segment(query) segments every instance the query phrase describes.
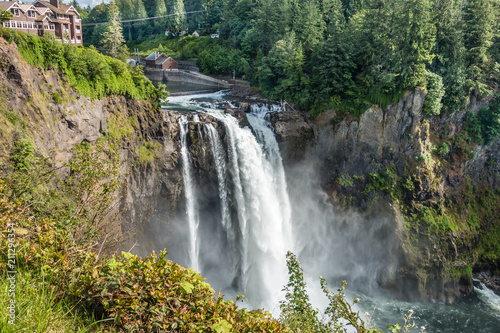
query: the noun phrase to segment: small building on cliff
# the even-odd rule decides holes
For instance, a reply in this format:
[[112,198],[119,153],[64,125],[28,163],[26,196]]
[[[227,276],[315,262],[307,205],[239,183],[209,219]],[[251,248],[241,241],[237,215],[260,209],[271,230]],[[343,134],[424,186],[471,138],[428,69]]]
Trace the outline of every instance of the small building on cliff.
[[146,67],[151,68],[162,69],[166,69],[170,70],[174,69],[178,69],[178,63],[172,58],[167,56],[163,53],[157,52],[153,52],[145,59],[146,61]]

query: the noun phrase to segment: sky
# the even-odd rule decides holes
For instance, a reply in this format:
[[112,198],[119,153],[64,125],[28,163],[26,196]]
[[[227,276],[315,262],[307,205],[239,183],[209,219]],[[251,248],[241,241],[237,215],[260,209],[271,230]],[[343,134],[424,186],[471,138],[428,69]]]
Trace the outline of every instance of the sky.
[[[78,4],[82,7],[86,7],[89,5],[92,7],[102,3],[104,1],[102,0],[77,0]],[[109,3],[111,1],[109,0],[104,0],[105,3]],[[65,0],[64,3],[68,3],[71,1],[69,0]]]

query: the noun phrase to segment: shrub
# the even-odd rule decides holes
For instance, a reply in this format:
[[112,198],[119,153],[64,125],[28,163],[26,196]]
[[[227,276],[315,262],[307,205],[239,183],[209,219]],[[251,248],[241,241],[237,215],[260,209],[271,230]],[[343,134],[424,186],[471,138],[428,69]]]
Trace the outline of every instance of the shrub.
[[447,155],[450,151],[450,147],[446,142],[442,142],[440,146],[435,149],[434,152],[439,156],[443,157]]
[[60,92],[55,91],[53,92],[52,93],[52,97],[55,103],[57,104],[61,104],[63,100],[60,94],[58,93]]
[[428,115],[439,115],[441,110],[442,106],[441,100],[445,93],[443,82],[441,76],[434,73],[427,71],[427,94],[424,103],[423,112]]
[[157,157],[158,157],[158,151],[161,147],[161,144],[158,143],[153,141],[146,141],[145,140],[144,145],[139,146],[139,163],[144,165],[150,163]]
[[151,82],[143,74],[140,69],[132,69],[119,60],[102,55],[94,48],[85,49],[62,43],[49,36],[40,37],[0,27],[0,36],[11,42],[15,42],[22,57],[31,65],[46,68],[54,68],[61,69],[69,80],[71,86],[75,88],[77,92],[88,97],[99,99],[107,95],[116,94],[128,96],[135,99],[158,99],[158,92]]
[[465,128],[469,135],[474,141],[488,145],[489,144],[500,136],[500,95],[494,98],[489,105],[481,108],[476,116],[472,111],[467,111],[464,121],[465,123]]

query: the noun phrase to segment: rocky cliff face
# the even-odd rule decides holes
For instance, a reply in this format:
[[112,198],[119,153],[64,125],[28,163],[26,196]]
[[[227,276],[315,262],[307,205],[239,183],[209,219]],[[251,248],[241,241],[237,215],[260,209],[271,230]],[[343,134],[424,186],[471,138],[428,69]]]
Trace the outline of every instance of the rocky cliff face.
[[[174,112],[160,112],[151,103],[131,100],[122,96],[112,96],[99,100],[92,100],[75,92],[60,71],[37,69],[29,66],[19,54],[16,47],[0,38],[0,88],[2,92],[0,99],[0,146],[2,167],[7,171],[9,155],[13,148],[13,142],[22,139],[32,140],[38,148],[37,154],[50,157],[59,177],[66,177],[69,173],[69,169],[62,166],[72,158],[75,146],[85,142],[92,144],[99,138],[107,135],[114,136],[120,143],[121,172],[126,181],[121,200],[116,212],[121,211],[120,220],[110,227],[112,234],[120,240],[130,227],[145,221],[156,211],[163,216],[168,217],[177,214],[183,195],[182,177],[179,164],[178,114]],[[140,147],[153,142],[159,143],[152,148],[153,159],[146,161],[140,160]]]
[[[385,109],[373,106],[357,119],[343,115],[333,110],[323,112],[315,119],[310,119],[306,114],[286,111],[271,116],[283,154],[286,166],[307,162],[315,164],[320,174],[322,185],[328,192],[332,201],[341,207],[369,212],[375,207],[390,212],[396,210],[394,216],[399,222],[394,225],[406,225],[400,236],[400,243],[404,254],[395,280],[381,275],[380,283],[399,297],[416,300],[426,300],[453,303],[463,295],[472,293],[471,266],[478,270],[485,266],[495,265],[495,258],[487,264],[479,263],[476,251],[486,239],[480,240],[479,232],[487,233],[498,220],[492,209],[482,216],[481,226],[471,227],[469,218],[473,215],[471,200],[465,198],[468,188],[477,188],[480,193],[499,190],[499,139],[487,147],[464,143],[462,130],[465,111],[441,117],[425,117],[422,112],[425,94],[422,90],[406,93],[400,102]],[[446,230],[437,231],[431,223],[438,221],[438,217],[446,220],[449,214],[455,224]],[[478,102],[473,100],[466,109],[476,112],[488,101]],[[437,149],[444,141],[449,149],[442,152]],[[500,204],[496,196],[493,204]],[[469,204],[467,212],[461,209]]]

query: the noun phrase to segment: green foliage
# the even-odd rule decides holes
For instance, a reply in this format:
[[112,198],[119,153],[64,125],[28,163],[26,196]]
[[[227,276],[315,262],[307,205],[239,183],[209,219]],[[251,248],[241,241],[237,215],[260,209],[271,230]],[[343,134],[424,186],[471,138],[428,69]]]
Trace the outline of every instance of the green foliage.
[[120,175],[120,159],[115,145],[111,140],[99,139],[93,146],[84,143],[76,147],[73,157],[65,166],[69,168],[70,172],[70,176],[63,181],[60,185],[68,196],[72,198],[73,204],[71,219],[85,220],[87,226],[92,232],[99,228],[100,224],[106,219],[110,219],[110,214],[113,210],[118,196],[118,191],[122,186],[124,181]]
[[10,11],[2,10],[0,10],[0,23],[8,21],[12,19],[13,15]]
[[133,116],[127,117],[125,113],[119,112],[109,116],[107,123],[110,138],[118,142],[124,139],[129,139],[134,132],[134,127],[137,126],[136,120]]
[[150,163],[154,161],[154,159],[158,157],[158,152],[162,145],[157,142],[153,141],[145,141],[143,145],[139,146],[139,163],[145,165]]
[[53,92],[52,93],[52,97],[55,103],[57,104],[61,104],[63,100],[60,94],[58,93],[60,92],[55,91]]
[[207,48],[200,53],[198,57],[197,64],[204,73],[211,74],[224,74],[228,75],[233,73],[235,70],[237,75],[242,75],[244,69],[241,51],[228,49],[219,45],[214,45],[208,48]]
[[482,141],[482,133],[481,122],[480,124],[478,117],[470,110],[466,112],[465,119],[464,124],[465,122],[465,128],[469,136],[475,141],[479,143],[483,142]]
[[116,58],[118,50],[124,41],[122,31],[122,27],[120,21],[121,19],[119,9],[115,1],[112,1],[109,6],[108,10],[109,16],[109,23],[106,28],[106,31],[102,35],[101,44]]
[[416,220],[419,223],[425,223],[430,230],[435,233],[442,233],[456,230],[456,227],[453,222],[451,218],[444,212],[440,212],[432,207],[422,206],[420,213],[416,216]]
[[[44,276],[42,272],[33,272],[21,268],[16,275],[16,293],[18,296],[16,306],[16,320],[14,325],[8,323],[8,306],[5,306],[0,309],[0,330],[4,333],[29,332],[78,332],[82,333],[89,332],[102,332],[98,324],[91,318],[79,315],[74,311],[74,307],[65,300],[59,298],[57,290],[51,285],[50,276]],[[0,304],[8,304],[10,301],[9,293],[10,281],[4,275],[0,279]]]
[[303,271],[297,258],[292,252],[288,251],[287,256],[287,264],[289,276],[289,280],[284,289],[285,293],[285,300],[280,302],[280,306],[281,312],[279,320],[294,330],[300,329],[301,332],[320,332],[325,331],[325,327],[319,320],[317,316],[318,311],[312,307],[306,289],[306,284],[304,280]]
[[479,143],[489,144],[500,136],[500,96],[496,96],[489,105],[481,108],[476,116],[472,111],[467,111],[465,118],[466,130],[470,137],[475,141]]
[[379,173],[370,173],[367,178],[367,184],[364,193],[366,194],[370,192],[379,192],[383,191],[387,193],[396,199],[397,197],[397,184],[398,178],[394,167],[387,167],[385,170]]
[[441,100],[445,93],[443,82],[440,76],[431,72],[427,72],[426,79],[427,77],[427,96],[426,94],[423,110],[424,113],[428,115],[439,115],[441,110],[442,106]]
[[462,276],[466,275],[467,276],[471,278],[472,278],[472,267],[469,265],[468,265],[464,267],[455,267],[452,269],[452,273],[453,275]]
[[447,155],[450,151],[450,147],[446,142],[442,142],[439,147],[437,147],[434,151],[437,155],[443,157]]
[[63,44],[49,37],[40,37],[0,27],[0,36],[11,42],[15,42],[21,55],[29,64],[46,68],[57,68],[62,70],[70,82],[70,86],[75,87],[77,92],[89,97],[99,99],[107,95],[115,94],[126,95],[136,99],[158,99],[158,92],[149,80],[140,76],[140,72],[131,70],[119,60],[101,55],[94,48],[84,49],[68,44]]
[[[351,326],[356,332],[369,333],[382,333],[383,331],[371,326],[362,319],[359,313],[355,311],[347,299],[344,291],[347,285],[345,281],[342,281],[336,294],[329,290],[325,279],[320,276],[320,285],[329,302],[321,321],[318,317],[318,310],[313,308],[309,301],[309,297],[307,293],[302,269],[300,263],[295,255],[290,250],[287,254],[287,264],[289,275],[289,280],[284,289],[286,293],[285,300],[280,302],[280,307],[281,311],[280,320],[291,328],[295,332],[327,333],[332,332],[347,332]],[[409,322],[414,311],[410,311],[410,313],[404,317],[404,325],[398,324],[392,326],[392,332],[408,332],[414,325]],[[355,298],[353,304],[358,303],[359,299]]]

